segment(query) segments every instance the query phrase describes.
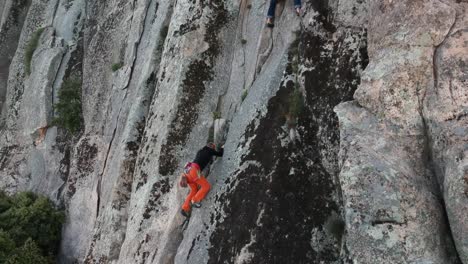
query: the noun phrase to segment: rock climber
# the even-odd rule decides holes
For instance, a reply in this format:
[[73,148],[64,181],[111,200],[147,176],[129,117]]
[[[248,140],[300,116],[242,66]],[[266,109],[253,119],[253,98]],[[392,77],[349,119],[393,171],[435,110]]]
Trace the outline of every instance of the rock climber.
[[[271,0],[267,15],[267,21],[266,23],[268,27],[274,27],[274,19],[276,6],[277,0]],[[301,0],[294,0],[294,6],[296,14],[299,16],[301,12]]]
[[192,206],[198,208],[201,206],[200,202],[205,198],[211,187],[210,183],[206,179],[201,173],[211,160],[213,156],[223,157],[224,148],[221,148],[220,151],[216,151],[216,145],[213,143],[209,143],[198,151],[195,158],[193,162],[189,162],[185,167],[184,172],[181,177],[180,184],[181,187],[185,187],[189,186],[191,190],[184,202],[181,213],[186,217],[190,217],[191,208]]

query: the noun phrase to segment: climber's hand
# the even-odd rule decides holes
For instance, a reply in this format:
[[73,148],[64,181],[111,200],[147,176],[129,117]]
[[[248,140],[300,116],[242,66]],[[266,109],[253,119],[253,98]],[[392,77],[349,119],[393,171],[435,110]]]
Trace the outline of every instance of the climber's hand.
[[184,174],[181,178],[180,182],[180,186],[184,188],[188,187],[187,186],[187,178]]

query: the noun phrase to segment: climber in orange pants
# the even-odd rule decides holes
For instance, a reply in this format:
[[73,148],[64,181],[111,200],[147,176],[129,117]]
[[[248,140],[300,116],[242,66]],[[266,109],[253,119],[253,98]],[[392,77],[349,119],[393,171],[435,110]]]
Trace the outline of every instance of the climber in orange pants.
[[186,199],[182,207],[183,212],[187,213],[190,212],[191,204],[195,204],[197,205],[204,199],[206,195],[209,191],[211,187],[210,183],[206,179],[201,173],[200,168],[197,163],[192,163],[189,173],[184,177],[186,179],[187,183],[191,190]]
[[213,156],[217,156],[222,157],[224,150],[222,147],[220,151],[216,151],[216,147],[214,143],[210,143],[198,151],[194,161],[186,165],[185,170],[181,177],[180,184],[183,188],[189,186],[191,190],[186,199],[182,207],[182,214],[187,217],[190,215],[191,207],[192,206],[199,208],[201,206],[200,203],[205,197],[209,191],[211,187],[210,183],[206,179],[201,173],[202,171],[211,160]]

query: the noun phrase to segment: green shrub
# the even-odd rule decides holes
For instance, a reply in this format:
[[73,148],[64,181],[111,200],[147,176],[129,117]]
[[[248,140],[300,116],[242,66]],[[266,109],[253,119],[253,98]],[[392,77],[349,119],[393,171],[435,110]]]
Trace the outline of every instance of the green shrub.
[[295,88],[293,92],[290,94],[289,99],[289,115],[293,118],[294,118],[298,117],[301,113],[303,109],[304,104],[303,103],[303,97],[301,91],[297,88]]
[[51,201],[44,196],[40,196],[30,192],[19,193],[10,197],[0,191],[0,204],[5,205],[0,210],[0,263],[18,264],[35,263],[52,263],[58,251],[58,247],[60,242],[61,226],[64,220],[64,214],[55,208]]
[[123,67],[123,63],[121,62],[116,63],[112,64],[111,68],[114,73],[116,71]]
[[40,249],[32,239],[28,239],[23,246],[15,250],[13,254],[5,261],[5,264],[33,264],[31,263],[38,264],[50,264],[54,263],[52,256],[43,256]]
[[26,74],[29,75],[31,72],[31,63],[34,52],[36,49],[39,43],[40,36],[41,36],[45,28],[41,28],[34,32],[26,47],[25,52],[24,62]]
[[242,103],[244,101],[248,94],[248,90],[246,89],[245,88],[241,96]]
[[14,242],[9,236],[6,232],[0,229],[0,263],[5,263],[8,258],[10,257],[9,254],[15,250],[15,244]]
[[59,101],[54,105],[54,109],[57,115],[53,120],[52,124],[66,129],[73,133],[74,133],[80,129],[82,124],[81,94],[81,83],[78,78],[72,77],[72,78],[65,80],[59,92],[58,97]]

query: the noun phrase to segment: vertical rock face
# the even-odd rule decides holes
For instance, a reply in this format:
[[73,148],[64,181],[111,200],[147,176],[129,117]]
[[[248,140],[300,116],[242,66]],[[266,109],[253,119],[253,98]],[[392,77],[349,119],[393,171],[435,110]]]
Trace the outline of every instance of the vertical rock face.
[[[460,259],[466,263],[466,218],[463,213],[457,214],[465,206],[467,198],[463,191],[463,183],[466,146],[467,140],[462,110],[466,105],[466,85],[462,84],[461,73],[467,58],[466,40],[462,45],[464,35],[460,31],[456,37],[454,28],[466,27],[466,23],[456,11],[465,14],[466,4],[447,1],[370,1],[369,6],[369,15],[379,19],[370,19],[368,29],[369,38],[368,49],[370,62],[362,77],[362,82],[355,94],[356,102],[343,104],[335,109],[340,119],[341,137],[340,162],[341,166],[340,178],[343,195],[347,232],[346,245],[352,260],[365,263],[459,263]],[[457,99],[450,99],[452,91],[458,92]],[[451,231],[458,253],[454,250]],[[455,53],[447,54],[448,49]]]
[[466,15],[468,8],[468,3],[461,3],[453,6],[456,12],[452,16],[452,24],[444,39],[436,48],[433,60],[434,66],[434,84],[429,86],[425,96],[423,112],[427,125],[430,153],[435,174],[438,180],[440,190],[442,194],[454,240],[461,259],[464,263],[468,263],[468,218],[466,214],[468,203],[468,162],[467,158],[468,144],[468,119],[467,115],[468,99],[467,78],[468,36],[467,32],[468,22]]
[[18,1],[6,0],[0,3],[0,46],[2,47],[0,51],[0,111],[2,111],[5,99],[7,88],[7,82],[9,74],[9,66],[12,60],[14,54],[17,48],[18,42],[23,24],[28,10],[29,1],[25,0]]
[[[467,205],[466,117],[467,105],[466,76],[466,4],[455,1],[392,1],[356,0],[304,1],[301,17],[294,15],[292,1],[278,2],[274,29],[264,27],[268,1],[145,0],[125,1],[52,0],[10,1],[0,2],[0,103],[3,107],[0,125],[0,189],[10,192],[28,189],[45,194],[67,210],[67,218],[64,227],[59,263],[461,263],[467,263],[467,221],[463,209]],[[177,184],[184,163],[192,160],[197,150],[213,138],[225,147],[225,157],[216,159],[205,174],[213,187],[200,209],[194,209],[189,222],[185,226],[179,209],[187,191]],[[55,107],[62,84],[72,79],[81,82],[82,128],[74,134],[54,125]],[[35,36],[39,43],[33,50],[28,74],[28,51]],[[219,123],[219,117],[226,121],[221,134],[213,135]]]

